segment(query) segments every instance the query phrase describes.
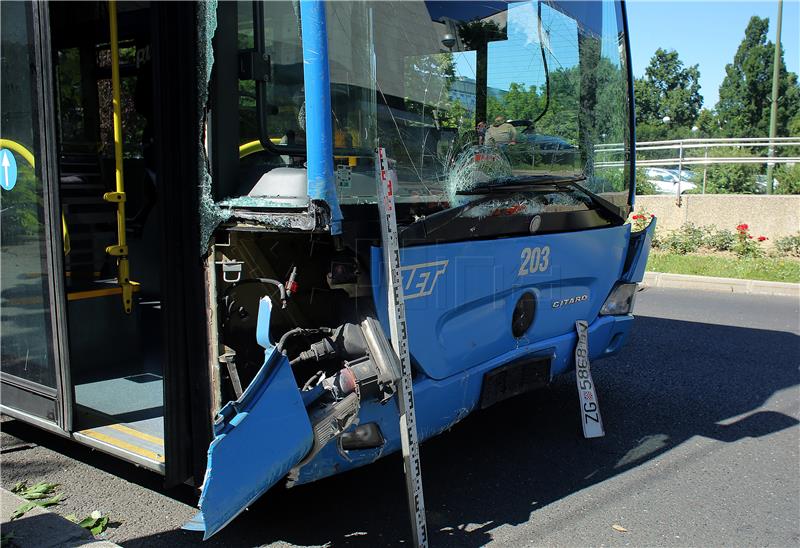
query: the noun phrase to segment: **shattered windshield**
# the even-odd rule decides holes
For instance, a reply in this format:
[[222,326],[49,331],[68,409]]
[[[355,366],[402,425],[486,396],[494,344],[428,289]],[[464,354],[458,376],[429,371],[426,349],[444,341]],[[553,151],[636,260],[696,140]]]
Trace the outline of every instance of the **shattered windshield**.
[[[451,205],[464,199],[457,197],[458,191],[488,180],[502,177],[547,174],[587,177],[582,184],[621,206],[627,204],[629,184],[624,153],[629,143],[629,107],[622,18],[618,2],[418,2],[408,1],[367,3],[374,43],[377,140],[395,163],[400,184],[398,200],[440,202]],[[371,186],[362,194],[352,187],[341,194],[343,203],[374,199]],[[329,3],[329,10],[336,15],[347,3]],[[330,45],[334,56],[338,46],[335,41]]]
[[[370,2],[326,2],[337,192],[341,203],[375,203],[374,146],[383,146],[400,179],[397,200],[430,205],[434,209],[456,206],[476,198],[460,191],[494,180],[518,176],[528,179],[540,175],[581,177],[581,185],[621,207],[628,204],[630,132],[630,107],[623,22],[619,1],[520,2],[506,1],[474,2],[432,1]],[[277,166],[303,167],[305,131],[302,61],[299,13],[294,2],[265,2],[265,50],[271,57],[273,79],[267,85],[266,136],[276,149],[287,148],[285,155],[273,150],[272,162]],[[252,95],[242,88],[240,150],[259,138]],[[240,14],[240,39],[251,23]]]

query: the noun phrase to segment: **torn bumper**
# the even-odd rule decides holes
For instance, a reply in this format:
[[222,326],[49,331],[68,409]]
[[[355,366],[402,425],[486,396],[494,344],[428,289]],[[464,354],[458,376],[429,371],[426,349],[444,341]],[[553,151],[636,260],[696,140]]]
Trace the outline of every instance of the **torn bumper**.
[[[558,375],[574,368],[573,350],[577,340],[575,332],[523,346],[447,379],[437,380],[427,377],[415,378],[414,389],[418,428],[421,441],[433,437],[452,427],[478,407],[484,374],[498,367],[525,357],[549,357],[551,361],[551,375]],[[374,402],[363,402],[358,419],[359,424],[374,423],[378,425],[386,441],[381,448],[345,451],[338,442],[329,444],[301,469],[292,485],[307,483],[354,468],[368,464],[400,449],[400,436],[396,404],[392,401],[384,405]],[[589,326],[589,339],[590,359],[595,360],[615,354],[624,344],[633,321],[633,315],[599,317]]]

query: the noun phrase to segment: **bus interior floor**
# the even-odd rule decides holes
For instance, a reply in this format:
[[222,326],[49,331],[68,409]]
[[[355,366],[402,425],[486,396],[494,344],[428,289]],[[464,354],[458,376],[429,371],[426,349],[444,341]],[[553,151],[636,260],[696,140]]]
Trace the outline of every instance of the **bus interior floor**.
[[78,431],[83,434],[114,446],[130,450],[157,462],[163,462],[164,438],[163,378],[159,375],[147,372],[121,377],[76,384],[75,391]]

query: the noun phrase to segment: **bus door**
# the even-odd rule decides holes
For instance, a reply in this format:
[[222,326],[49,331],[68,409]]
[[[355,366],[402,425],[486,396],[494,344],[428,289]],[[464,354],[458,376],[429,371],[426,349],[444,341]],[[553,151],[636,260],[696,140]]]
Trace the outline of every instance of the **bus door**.
[[3,413],[61,432],[71,429],[71,400],[64,342],[60,334],[64,323],[63,254],[68,248],[68,238],[59,216],[55,186],[54,137],[49,75],[50,55],[46,30],[48,16],[46,3],[3,2],[0,6],[0,36],[2,119],[0,126],[0,277],[0,373]]
[[58,182],[56,190],[71,239],[71,251],[64,256],[64,286],[68,337],[70,389],[74,395],[72,435],[78,441],[163,474],[166,460],[164,424],[165,411],[162,319],[160,197],[161,179],[153,156],[160,142],[154,131],[151,4],[145,3],[100,1],[75,3],[50,2],[49,38],[53,55],[53,95],[57,116]]

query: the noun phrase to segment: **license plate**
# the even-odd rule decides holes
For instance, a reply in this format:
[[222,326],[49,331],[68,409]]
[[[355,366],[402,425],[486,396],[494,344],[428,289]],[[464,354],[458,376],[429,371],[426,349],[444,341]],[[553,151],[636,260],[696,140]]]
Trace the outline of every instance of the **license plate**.
[[597,438],[605,435],[594,383],[591,375],[588,348],[588,323],[583,320],[575,322],[578,338],[575,351],[576,377],[581,413],[581,424],[585,438]]

